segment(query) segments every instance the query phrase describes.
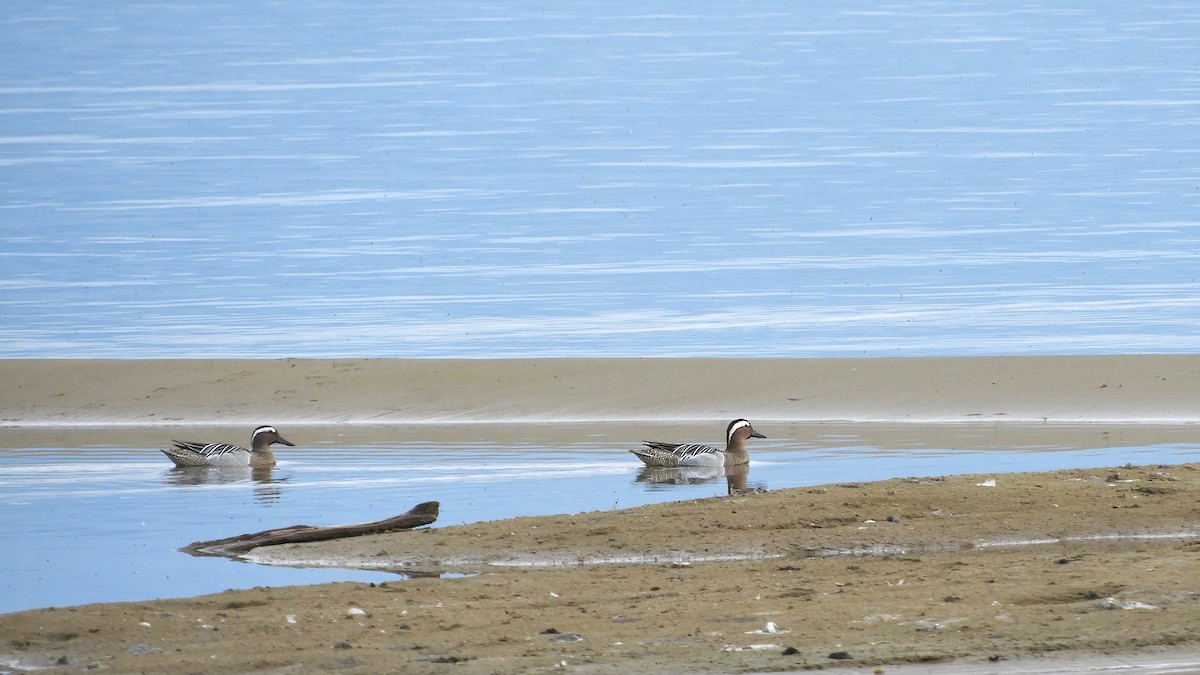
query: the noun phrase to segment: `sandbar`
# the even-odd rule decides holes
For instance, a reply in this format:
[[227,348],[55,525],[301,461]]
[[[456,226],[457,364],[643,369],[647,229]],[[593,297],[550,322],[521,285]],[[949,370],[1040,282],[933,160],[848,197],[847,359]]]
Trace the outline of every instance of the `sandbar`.
[[685,420],[724,420],[741,415],[755,420],[884,422],[975,422],[1190,423],[1200,418],[1194,392],[1200,391],[1200,355],[1078,356],[820,359],[579,358],[478,360],[432,359],[0,360],[0,427],[82,427],[215,424],[252,427],[266,420],[278,425],[441,424]]

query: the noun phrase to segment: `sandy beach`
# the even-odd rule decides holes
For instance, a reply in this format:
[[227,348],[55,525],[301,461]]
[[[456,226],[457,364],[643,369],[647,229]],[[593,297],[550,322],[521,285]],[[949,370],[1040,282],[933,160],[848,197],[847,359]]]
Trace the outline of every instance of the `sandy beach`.
[[643,359],[381,360],[375,359],[251,360],[2,360],[0,370],[5,385],[0,403],[0,425],[21,428],[88,426],[203,425],[254,426],[266,420],[279,425],[447,424],[458,423],[726,420],[740,415],[757,420],[887,422],[1020,422],[1190,423],[1200,418],[1193,396],[1200,387],[1200,355],[1133,355],[1129,356],[822,359]]
[[[1187,463],[1049,472],[939,477],[828,485],[669,503],[631,509],[499,521],[253,550],[247,559],[274,564],[334,564],[404,571],[414,578],[375,585],[351,583],[239,590],[193,598],[55,608],[0,615],[0,668],[116,672],[526,672],[756,672],[824,668],[856,672],[910,672],[944,662],[986,673],[1036,663],[1123,663],[1133,658],[1200,662],[1200,585],[1195,574],[1200,536],[1200,465]],[[10,445],[37,433],[144,434],[147,428],[195,425],[241,427],[257,424],[349,428],[414,424],[719,421],[742,415],[758,420],[992,425],[1013,434],[1054,434],[1057,421],[1137,432],[1169,425],[1178,441],[1200,417],[1194,402],[1200,383],[1200,356],[1114,356],[961,359],[384,361],[377,360],[129,361],[3,361],[2,440]]]

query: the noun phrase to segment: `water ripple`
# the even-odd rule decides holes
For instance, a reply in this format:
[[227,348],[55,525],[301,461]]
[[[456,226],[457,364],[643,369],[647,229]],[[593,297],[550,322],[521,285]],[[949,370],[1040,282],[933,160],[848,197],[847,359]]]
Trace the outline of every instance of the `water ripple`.
[[1200,285],[1197,280],[1200,137],[1197,21],[1183,4],[1150,1],[1136,14],[1080,1],[1049,8],[1008,8],[986,3],[901,3],[866,11],[780,3],[653,12],[629,4],[543,9],[511,4],[328,8],[315,3],[264,7],[179,2],[168,6],[12,7],[0,26],[0,314],[0,358],[55,357],[741,355],[768,356],[1143,352],[1200,350]]

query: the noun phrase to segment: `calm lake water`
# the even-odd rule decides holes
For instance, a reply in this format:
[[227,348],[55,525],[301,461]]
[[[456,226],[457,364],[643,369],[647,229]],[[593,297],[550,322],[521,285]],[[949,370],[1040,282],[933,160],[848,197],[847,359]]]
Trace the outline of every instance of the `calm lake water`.
[[[645,436],[678,441],[711,441],[712,429],[666,423],[651,429],[602,424],[521,431],[488,425],[433,435],[423,429],[356,430],[353,438],[339,438],[338,430],[298,429],[285,431],[297,447],[278,450],[279,466],[265,474],[233,469],[176,470],[156,448],[180,434],[200,440],[233,438],[223,431],[181,431],[144,432],[136,442],[84,443],[87,433],[38,432],[16,444],[0,435],[0,540],[4,542],[4,574],[0,576],[0,612],[98,602],[186,596],[261,585],[301,584],[340,580],[395,581],[404,577],[380,572],[267,567],[216,558],[196,558],[177,550],[190,543],[296,524],[327,525],[372,521],[399,514],[424,501],[439,500],[442,510],[434,527],[517,516],[626,508],[655,502],[726,495],[724,477],[696,483],[649,482],[638,460],[626,451]],[[990,425],[867,427],[856,425],[796,425],[756,424],[770,438],[754,442],[748,485],[774,489],[898,477],[1200,461],[1194,427],[1045,426],[1021,429]]]
[[797,3],[769,1],[698,8],[695,3],[625,2],[537,6],[499,2],[381,3],[6,3],[0,25],[0,357],[395,356],[769,356],[1176,352],[1200,349],[1200,17],[1190,3],[996,2]]
[[[0,357],[187,357],[844,356],[1188,352],[1200,350],[1200,19],[1192,3],[809,2],[548,4],[488,2],[390,3],[65,3],[16,1],[0,13]],[[358,573],[269,569],[180,554],[185,543],[294,523],[354,522],[392,515],[430,497],[444,501],[442,524],[525,514],[599,509],[722,493],[724,486],[643,484],[618,432],[566,447],[539,440],[340,444],[310,439],[270,476],[173,472],[156,450],[163,439],[134,447],[80,441],[6,445],[0,451],[0,539],[6,543],[0,609],[193,594],[246,585],[383,577]],[[854,432],[813,442],[769,441],[750,477],[772,488],[908,474],[1196,459],[1189,441],[1034,443],[1002,448],[916,437],[901,447],[871,442]]]

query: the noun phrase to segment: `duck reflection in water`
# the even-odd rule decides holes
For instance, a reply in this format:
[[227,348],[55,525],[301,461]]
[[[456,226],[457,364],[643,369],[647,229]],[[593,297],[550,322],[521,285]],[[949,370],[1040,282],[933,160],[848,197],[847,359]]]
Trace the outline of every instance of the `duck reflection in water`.
[[166,473],[166,482],[171,485],[190,486],[231,484],[252,481],[255,485],[254,490],[255,502],[261,504],[273,504],[281,501],[282,485],[287,479],[273,477],[274,467],[258,467],[240,466],[232,467],[210,466],[176,466]]
[[647,466],[640,469],[635,482],[651,484],[651,489],[671,489],[667,486],[697,485],[717,482],[724,477],[727,484],[727,494],[732,495],[766,491],[766,486],[759,484],[750,484],[748,480],[750,464],[741,464],[725,467],[667,467]]

